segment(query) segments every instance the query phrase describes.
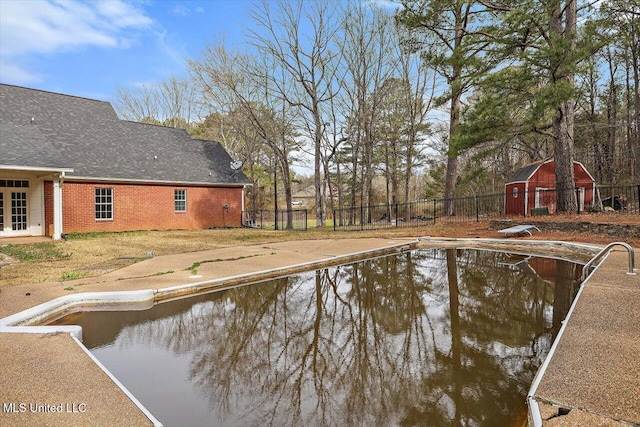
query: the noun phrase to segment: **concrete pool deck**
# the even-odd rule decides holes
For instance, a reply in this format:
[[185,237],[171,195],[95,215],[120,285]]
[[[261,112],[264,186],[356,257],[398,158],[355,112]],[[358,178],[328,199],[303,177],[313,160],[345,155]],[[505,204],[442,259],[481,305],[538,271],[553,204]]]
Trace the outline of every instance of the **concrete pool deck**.
[[640,425],[640,275],[626,275],[628,258],[626,250],[615,250],[584,284],[553,355],[537,389],[534,396],[539,405],[545,426],[553,427],[574,426],[617,426]]
[[[534,397],[540,405],[545,426],[581,425],[632,425],[640,423],[640,339],[640,278],[626,275],[627,252],[613,251],[587,283],[555,353]],[[153,425],[142,411],[98,366],[68,334],[32,334],[0,333],[0,405],[0,426],[55,425]],[[73,293],[157,289],[242,275],[303,264],[349,262],[349,254],[375,254],[418,245],[417,239],[361,239],[298,241],[227,248],[152,258],[95,278],[0,288],[0,318]],[[54,408],[57,412],[31,412],[31,404]],[[420,245],[438,246],[438,239]],[[456,242],[448,240],[449,247]],[[22,412],[20,404],[27,406]],[[568,411],[568,415],[556,416]]]

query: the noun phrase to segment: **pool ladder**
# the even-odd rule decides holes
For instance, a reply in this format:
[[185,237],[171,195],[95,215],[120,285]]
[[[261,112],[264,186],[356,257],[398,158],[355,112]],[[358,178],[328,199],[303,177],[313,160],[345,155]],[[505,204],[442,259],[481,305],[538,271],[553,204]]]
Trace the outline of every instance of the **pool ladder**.
[[612,242],[605,247],[584,266],[582,271],[581,280],[584,281],[587,277],[591,268],[595,262],[610,251],[612,247],[619,245],[627,249],[628,255],[628,275],[636,275],[634,267],[634,249],[628,244],[624,242]]

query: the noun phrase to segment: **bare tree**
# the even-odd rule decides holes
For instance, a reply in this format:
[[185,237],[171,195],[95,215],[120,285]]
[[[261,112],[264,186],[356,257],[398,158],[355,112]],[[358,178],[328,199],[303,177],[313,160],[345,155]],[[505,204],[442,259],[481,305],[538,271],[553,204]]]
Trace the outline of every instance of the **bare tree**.
[[[380,9],[362,2],[347,3],[339,46],[344,72],[341,97],[349,142],[351,168],[351,205],[355,206],[357,201],[366,206],[373,204],[373,193],[372,188],[377,160],[375,156],[376,150],[382,142],[378,133],[381,105],[387,93],[383,83],[392,77],[396,69],[397,57],[394,53],[394,48],[398,42],[392,23],[392,17]],[[368,217],[366,210],[363,214]]]
[[424,65],[418,55],[412,54],[403,50],[402,46],[398,43],[398,71],[401,78],[405,82],[403,93],[406,111],[406,127],[405,131],[406,137],[405,167],[406,169],[404,189],[404,201],[408,202],[410,198],[410,185],[413,175],[413,168],[420,165],[420,155],[422,154],[421,141],[430,130],[428,124],[428,116],[434,105],[434,99],[436,84],[436,74]]
[[322,194],[322,145],[325,132],[325,123],[326,105],[334,95],[331,89],[336,71],[333,66],[336,53],[332,52],[331,47],[337,26],[330,2],[313,2],[306,5],[302,0],[292,1],[279,0],[275,2],[263,1],[252,12],[252,19],[255,24],[249,32],[250,42],[264,58],[269,58],[275,68],[281,70],[288,78],[272,77],[269,83],[289,105],[299,109],[306,124],[299,127],[308,130],[308,136],[313,145],[315,195],[317,227],[323,227],[325,223],[325,212]]
[[155,88],[144,84],[143,86],[134,90],[126,90],[117,86],[116,95],[115,108],[118,114],[124,119],[144,123],[158,124],[160,121],[160,115]]
[[[244,148],[242,159],[256,159],[255,154],[261,149],[260,145],[266,145],[272,153],[272,170],[279,169],[284,189],[287,208],[291,210],[291,154],[297,145],[288,106],[272,95],[277,92],[273,86],[275,80],[271,72],[273,68],[270,63],[258,60],[250,55],[227,51],[223,44],[215,46],[209,46],[200,60],[190,62],[191,74],[211,109],[223,112],[228,116],[232,114],[240,121],[233,127],[237,130],[235,135],[241,137],[237,142]],[[238,124],[251,127],[253,131],[251,135],[238,128]],[[274,195],[274,203],[277,204],[277,195]],[[254,140],[246,140],[247,136]],[[291,226],[291,216],[288,221]]]
[[196,91],[190,80],[185,78],[172,77],[155,85],[144,85],[136,89],[129,89],[117,88],[115,106],[117,111],[124,119],[138,122],[162,125],[189,130],[194,121],[199,119],[198,103]]
[[408,48],[412,48],[420,52],[425,63],[431,67],[446,81],[447,91],[442,100],[449,100],[449,146],[447,158],[446,178],[444,194],[446,215],[455,215],[453,200],[458,173],[458,149],[456,145],[461,119],[461,109],[463,96],[473,84],[475,79],[486,74],[496,64],[491,51],[487,48],[492,37],[487,29],[492,22],[486,20],[492,16],[488,9],[487,2],[474,0],[456,1],[449,0],[415,1],[402,0],[403,7],[398,14],[398,22],[409,31],[404,42]]

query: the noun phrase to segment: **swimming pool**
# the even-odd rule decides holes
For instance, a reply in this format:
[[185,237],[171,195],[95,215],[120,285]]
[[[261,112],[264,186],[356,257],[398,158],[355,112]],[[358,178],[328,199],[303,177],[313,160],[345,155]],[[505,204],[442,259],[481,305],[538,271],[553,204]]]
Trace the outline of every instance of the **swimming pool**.
[[476,250],[426,249],[334,267],[214,293],[159,304],[147,311],[91,312],[70,315],[55,323],[82,325],[85,346],[165,425],[519,425],[526,417],[525,396],[537,369],[544,359],[579,287],[580,265],[558,260]]

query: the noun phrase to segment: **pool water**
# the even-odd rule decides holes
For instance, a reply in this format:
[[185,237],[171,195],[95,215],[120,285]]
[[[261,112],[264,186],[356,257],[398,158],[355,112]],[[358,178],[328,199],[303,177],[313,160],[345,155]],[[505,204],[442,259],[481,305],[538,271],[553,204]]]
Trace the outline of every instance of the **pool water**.
[[525,398],[536,371],[545,357],[579,287],[580,265],[553,259],[519,257],[497,252],[449,249],[445,250],[419,250],[160,304],[147,311],[91,312],[70,315],[55,323],[82,325],[85,346],[166,426],[208,425],[223,426],[414,426],[521,426],[526,416]]

